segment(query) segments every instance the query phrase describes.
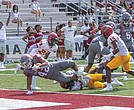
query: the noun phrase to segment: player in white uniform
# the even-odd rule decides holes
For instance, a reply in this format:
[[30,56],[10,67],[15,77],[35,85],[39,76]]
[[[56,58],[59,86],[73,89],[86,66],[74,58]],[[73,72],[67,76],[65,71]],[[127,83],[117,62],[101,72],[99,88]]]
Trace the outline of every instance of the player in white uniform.
[[[116,34],[113,32],[113,28],[110,26],[106,25],[102,27],[101,32],[107,40],[108,46],[110,46],[113,50],[110,54],[106,55],[103,56],[103,59],[107,61],[109,61],[106,66],[106,72],[107,80],[107,84],[106,89],[105,87],[102,91],[114,90],[113,89],[111,83],[111,70],[112,70],[119,67],[120,66],[122,66],[124,72],[125,71],[127,73],[128,73],[134,76],[134,72],[130,70],[130,66],[129,62],[130,58],[130,55],[126,46],[122,39]],[[115,57],[112,59],[110,58]]]
[[48,39],[43,39],[38,43],[35,44],[31,46],[30,47],[27,52],[27,54],[30,54],[34,56],[36,54],[42,54],[40,55],[44,56],[45,59],[47,59],[51,51],[56,52],[58,47],[56,43],[57,43],[58,39],[58,37],[56,33],[53,32],[48,35]]
[[[50,53],[50,52],[54,51],[52,52],[56,52],[58,48],[58,45],[57,47],[56,43],[58,39],[56,38],[58,38],[57,34],[52,32],[52,34],[51,32],[48,36],[48,39],[44,39],[42,40],[38,43],[34,44],[31,46],[30,47],[27,52],[27,54],[31,54],[29,55],[34,56],[37,54],[40,54],[42,56],[46,59],[47,59]],[[35,90],[40,89],[40,88],[36,86],[36,78],[38,77],[34,76],[32,78],[32,89]]]
[[[58,48],[57,44],[56,44],[58,36],[57,35],[57,34],[52,32],[52,34],[51,32],[48,36],[48,39],[42,39],[40,42],[33,45],[29,48],[27,53],[33,56],[37,55],[35,54],[39,54],[43,56],[44,56],[45,59],[47,59],[51,51],[56,52]],[[35,90],[33,89],[37,90],[35,89],[40,89],[40,88],[36,86],[36,79],[37,77],[36,76],[32,76],[32,89]],[[53,38],[53,42],[52,40]]]

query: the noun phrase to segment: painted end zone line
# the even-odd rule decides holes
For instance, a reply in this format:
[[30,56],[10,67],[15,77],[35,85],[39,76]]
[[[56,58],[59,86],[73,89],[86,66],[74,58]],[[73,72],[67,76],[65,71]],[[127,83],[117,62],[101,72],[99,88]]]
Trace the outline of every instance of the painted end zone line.
[[68,103],[62,103],[50,102],[36,101],[21,100],[15,99],[10,99],[0,98],[0,103],[1,101],[0,106],[0,110],[3,110],[16,109],[28,108],[41,107],[55,106],[66,105],[71,105]]
[[25,95],[25,92],[23,91],[11,90],[0,90],[0,109],[3,110],[17,109],[32,110],[72,110],[114,110],[134,110],[134,99],[129,97],[110,96],[104,96],[88,94],[76,94],[51,92],[34,92],[34,94],[32,95]]

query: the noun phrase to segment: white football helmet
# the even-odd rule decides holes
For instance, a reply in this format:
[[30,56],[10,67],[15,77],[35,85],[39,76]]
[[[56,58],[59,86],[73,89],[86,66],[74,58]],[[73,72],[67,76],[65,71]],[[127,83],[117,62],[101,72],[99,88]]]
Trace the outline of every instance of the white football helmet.
[[20,59],[21,67],[24,68],[28,67],[32,67],[32,58],[29,54],[25,54],[23,55],[22,55]]

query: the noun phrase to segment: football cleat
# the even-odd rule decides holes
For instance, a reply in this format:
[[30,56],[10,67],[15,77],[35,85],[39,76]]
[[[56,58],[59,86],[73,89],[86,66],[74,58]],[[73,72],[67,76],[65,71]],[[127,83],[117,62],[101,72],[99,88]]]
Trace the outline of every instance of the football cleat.
[[26,93],[26,95],[32,95],[33,93],[33,91],[28,90]]
[[36,86],[37,87],[32,87],[32,90],[40,90],[42,88],[40,88]]
[[113,89],[111,85],[109,86],[107,86],[103,89],[100,91],[112,91]]
[[54,80],[53,83],[56,84],[58,82]]
[[111,83],[113,85],[124,86],[124,84],[116,79],[115,77]]
[[126,77],[128,76],[122,76],[122,79],[125,81],[130,79]]

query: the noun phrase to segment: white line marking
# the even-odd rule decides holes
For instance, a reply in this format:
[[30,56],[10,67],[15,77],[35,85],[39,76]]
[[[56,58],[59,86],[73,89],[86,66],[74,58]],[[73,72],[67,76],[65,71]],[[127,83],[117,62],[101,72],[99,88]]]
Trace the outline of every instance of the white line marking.
[[14,99],[10,99],[0,98],[0,110],[4,110],[15,109],[27,108],[40,107],[55,106],[66,105],[70,105],[70,103],[63,103],[49,102],[35,101],[21,100]]

